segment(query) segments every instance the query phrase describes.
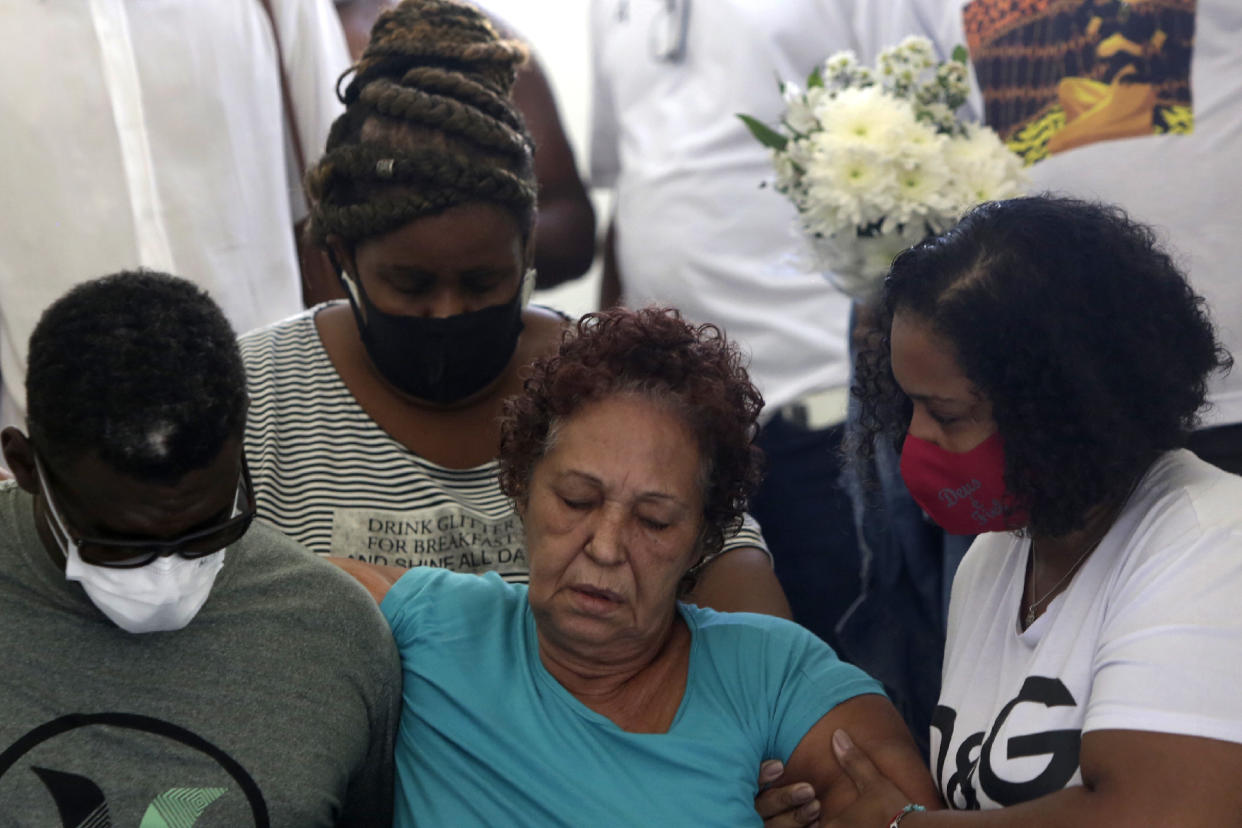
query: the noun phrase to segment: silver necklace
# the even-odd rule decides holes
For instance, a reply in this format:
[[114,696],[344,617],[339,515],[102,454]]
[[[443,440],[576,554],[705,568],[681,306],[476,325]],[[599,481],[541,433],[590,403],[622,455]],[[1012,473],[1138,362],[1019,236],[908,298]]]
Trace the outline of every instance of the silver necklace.
[[[1025,627],[1029,628],[1034,622],[1037,616],[1037,608],[1050,598],[1076,571],[1086,558],[1097,548],[1103,537],[1102,536],[1089,545],[1060,580],[1040,598],[1029,603],[1025,616]],[[1031,561],[1032,565],[1030,593],[1032,598],[1034,597],[1035,578],[1035,559],[1034,540],[1031,541]]]
[[[1037,616],[1037,608],[1050,598],[1058,589],[1070,579],[1083,562],[1102,542],[1124,509],[1141,481],[1142,477],[1136,477],[1130,484],[1125,496],[1118,499],[1114,507],[1107,512],[1107,519],[1103,520],[1099,533],[1061,579],[1040,598],[1029,603],[1024,618],[1025,624],[1024,629],[1033,624]],[[1032,539],[1030,548],[1031,562],[1031,578],[1030,593],[1033,599],[1035,584],[1035,556],[1034,539]]]

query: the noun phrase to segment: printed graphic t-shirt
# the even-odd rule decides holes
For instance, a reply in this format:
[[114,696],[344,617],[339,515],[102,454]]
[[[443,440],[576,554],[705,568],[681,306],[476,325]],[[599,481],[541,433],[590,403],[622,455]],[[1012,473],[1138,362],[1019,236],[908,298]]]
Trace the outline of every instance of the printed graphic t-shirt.
[[[479,574],[494,570],[508,580],[525,583],[530,572],[522,528],[510,501],[499,489],[496,460],[468,469],[450,469],[419,457],[389,435],[361,408],[338,375],[320,339],[313,319],[321,306],[240,338],[251,399],[244,444],[256,491],[259,515],[314,552],[398,567],[428,566]],[[725,549],[751,546],[766,549],[756,523],[751,520],[725,542]]]
[[392,745],[400,694],[400,673],[390,632],[371,599],[352,579],[259,522],[226,551],[224,565],[202,610],[183,630],[135,635],[117,628],[53,562],[36,533],[30,496],[9,482],[0,487],[0,826],[123,828],[331,828],[339,825],[388,828],[391,819]]
[[666,734],[628,733],[581,703],[549,674],[538,657],[538,640],[525,586],[504,583],[495,573],[476,578],[437,570],[415,569],[401,578],[382,603],[402,657],[404,700],[395,758],[397,769],[396,826],[407,826],[760,825],[754,806],[756,768],[765,757],[787,759],[810,728],[835,705],[858,695],[882,692],[880,685],[855,667],[838,660],[828,644],[794,623],[762,615],[717,612],[688,605],[678,607],[693,636],[686,688],[679,710]]
[[1242,591],[1242,478],[1225,473],[1184,450],[1168,453],[1153,465],[1108,534],[1042,616],[1023,632],[1017,627],[1030,543],[1006,532],[981,535],[970,549],[956,576],[951,600],[941,696],[931,724],[931,758],[936,784],[949,807],[969,809],[1005,807],[1081,783],[1079,751],[1082,735],[1094,730],[1123,729],[1168,733],[1242,742],[1242,659],[1242,619],[1236,598]]
[[[1139,221],[1153,225],[1208,305],[1223,344],[1234,354],[1242,353],[1242,280],[1236,274],[1236,231],[1242,220],[1242,126],[1242,8],[1238,0],[1162,0],[1153,3],[1113,0],[891,0],[881,12],[858,16],[865,52],[885,47],[912,33],[931,37],[943,57],[960,44],[968,47],[975,86],[972,108],[1031,164],[1032,191],[1053,191],[1120,205]],[[1210,379],[1205,426],[1242,423],[1242,370]]]

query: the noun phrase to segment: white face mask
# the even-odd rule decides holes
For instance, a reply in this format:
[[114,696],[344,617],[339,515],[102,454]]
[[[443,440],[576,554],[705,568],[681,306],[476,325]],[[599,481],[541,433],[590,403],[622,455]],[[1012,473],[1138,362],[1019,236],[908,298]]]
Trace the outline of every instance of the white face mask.
[[46,479],[41,479],[47,509],[59,531],[57,542],[66,558],[66,580],[80,582],[90,600],[117,626],[131,634],[179,630],[188,625],[207,600],[215,579],[224,564],[225,549],[191,560],[175,554],[159,557],[141,567],[121,568],[94,565],[82,561],[77,547],[47,493]]
[[81,561],[76,544],[69,543],[65,551],[67,580],[80,582],[88,597],[103,613],[119,627],[130,633],[142,633],[179,630],[187,626],[207,600],[214,582],[224,563],[225,549],[193,560],[176,555],[162,556],[144,566],[125,569],[93,565]]

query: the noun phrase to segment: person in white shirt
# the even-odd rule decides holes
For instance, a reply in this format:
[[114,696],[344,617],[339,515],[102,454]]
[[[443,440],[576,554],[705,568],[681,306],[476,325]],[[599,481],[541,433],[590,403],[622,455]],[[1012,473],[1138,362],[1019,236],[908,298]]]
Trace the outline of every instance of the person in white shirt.
[[850,3],[815,0],[719,0],[711,3],[593,0],[591,11],[594,71],[591,184],[615,189],[615,208],[605,261],[602,307],[622,300],[633,308],[652,303],[677,307],[692,321],[716,323],[749,354],[751,376],[765,397],[764,423],[758,442],[768,456],[766,478],[751,505],[772,551],[777,572],[798,621],[841,651],[835,624],[858,595],[860,564],[849,499],[840,485],[839,447],[847,405],[849,300],[816,272],[797,229],[793,205],[762,183],[773,178],[770,158],[735,115],[746,112],[770,123],[778,119],[782,103],[776,80],[803,78],[832,51],[852,46]]
[[[70,0],[61,3],[6,3],[0,37],[9,80],[0,91],[0,111],[6,125],[5,153],[0,162],[0,190],[7,194],[0,212],[0,368],[3,374],[3,423],[24,424],[24,376],[27,340],[43,309],[74,285],[104,272],[142,267],[182,274],[208,291],[236,329],[244,331],[294,313],[303,305],[293,226],[307,214],[294,147],[320,148],[339,109],[334,83],[349,63],[342,31],[329,0],[223,0],[137,4],[120,0]],[[290,129],[282,96],[282,72],[295,125]]]
[[[1242,221],[1242,166],[1233,161],[1242,156],[1242,5],[1233,0],[1139,3],[1114,0],[1014,3],[1009,0],[893,0],[858,5],[856,19],[861,54],[868,57],[912,34],[929,37],[944,60],[959,46],[967,47],[974,91],[966,115],[982,119],[1028,161],[1032,192],[1050,191],[1117,204],[1156,230],[1206,304],[1222,343],[1234,353],[1242,353],[1242,281],[1235,272],[1235,229]],[[901,486],[894,459],[881,452],[882,494],[862,515],[861,538],[873,557],[865,571],[864,598],[841,626],[846,649],[869,654],[858,663],[895,690],[911,689],[915,711],[931,716],[940,654],[935,639],[944,637],[949,585],[961,556],[961,539],[950,535],[943,543]],[[1186,446],[1206,460],[1232,473],[1242,473],[1242,371],[1209,375],[1207,403]],[[913,725],[917,716],[896,692],[893,698]],[[902,641],[905,646],[884,648],[887,639]]]
[[994,826],[1201,825],[1236,824],[1242,808],[1242,697],[1237,692],[1242,626],[1236,599],[1242,584],[1242,480],[1182,449],[1204,402],[1209,374],[1233,362],[1217,341],[1202,301],[1151,231],[1115,207],[1048,196],[983,204],[947,233],[898,255],[887,281],[878,326],[858,364],[864,426],[901,447],[901,474],[915,501],[947,531],[980,533],[954,580],[940,701],[932,723],[932,772],[949,809],[992,811],[987,814],[905,812],[902,798],[843,737],[834,746],[857,785],[861,798],[831,828],[879,826],[886,817],[906,828],[947,825]]

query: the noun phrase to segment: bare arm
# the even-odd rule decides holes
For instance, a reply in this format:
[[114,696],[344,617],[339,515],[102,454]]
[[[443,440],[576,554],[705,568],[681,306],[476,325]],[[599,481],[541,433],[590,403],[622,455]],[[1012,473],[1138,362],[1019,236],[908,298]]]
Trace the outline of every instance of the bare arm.
[[803,782],[810,783],[818,794],[822,813],[828,818],[840,813],[860,798],[854,781],[846,774],[833,749],[833,734],[840,729],[847,729],[868,752],[887,779],[893,793],[901,800],[893,810],[865,828],[883,828],[896,810],[911,800],[927,807],[939,807],[939,798],[927,769],[906,726],[890,702],[884,696],[871,694],[856,697],[839,704],[821,718],[803,738],[790,758],[780,783]]
[[408,570],[398,567],[377,565],[350,558],[334,557],[328,557],[327,560],[354,577],[370,593],[377,603],[381,603],[391,587]]
[[535,250],[535,263],[539,288],[549,288],[585,273],[593,261],[595,249],[595,216],[592,204],[579,174],[573,152],[564,131],[552,90],[534,54],[519,72],[513,92],[514,101],[526,121],[536,147],[534,161],[539,190]]
[[619,305],[622,299],[623,288],[616,255],[616,222],[614,217],[610,222],[604,243],[599,304],[600,309],[606,309]]
[[347,297],[325,250],[310,240],[306,231],[306,220],[295,225],[294,231],[296,248],[301,275],[303,305],[308,308],[325,301]]
[[[1047,826],[1082,828],[1104,825],[1167,826],[1190,828],[1242,824],[1242,745],[1208,738],[1127,730],[1106,730],[1084,733],[1080,761],[1083,784],[1001,810],[970,812],[949,811],[911,815],[902,821],[902,828],[1040,828]],[[880,758],[867,756],[871,751],[843,745],[837,751],[860,795],[856,802],[838,818],[824,824],[830,828],[874,828],[890,818],[908,799],[894,788],[887,771],[876,769]]]
[[338,3],[336,9],[342,24],[351,56],[354,61],[358,60],[369,41],[370,31],[378,15],[386,8],[395,4],[395,0],[349,0],[348,2]]
[[686,599],[689,603],[693,603],[720,611],[761,613],[792,620],[791,611],[785,594],[773,571],[770,559],[763,550],[753,547],[743,547],[724,552],[705,566],[693,591]]

